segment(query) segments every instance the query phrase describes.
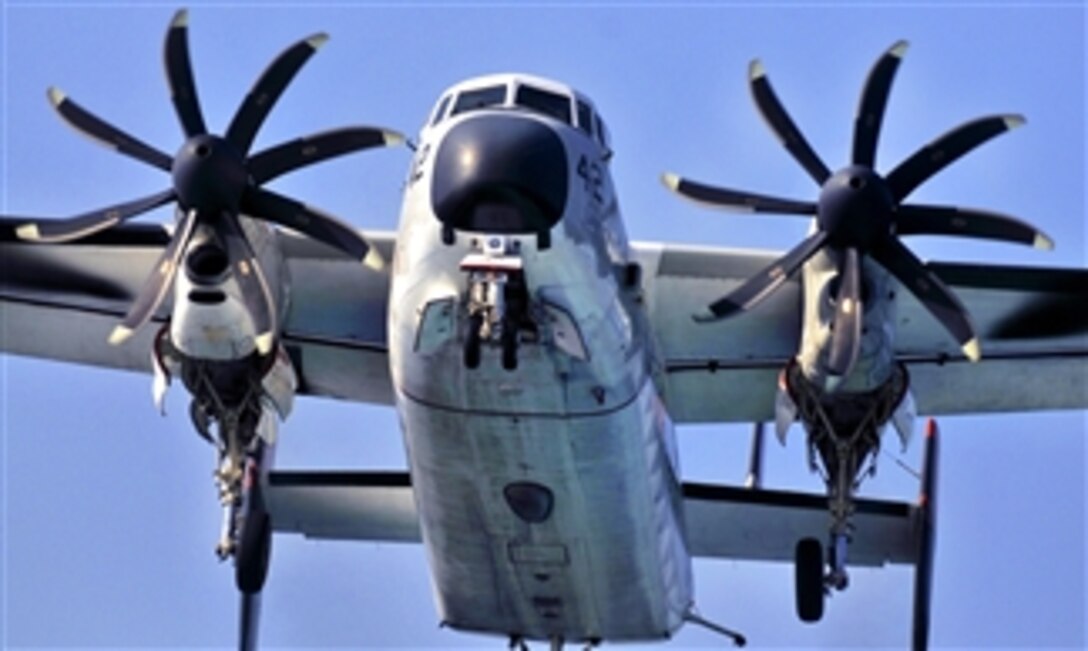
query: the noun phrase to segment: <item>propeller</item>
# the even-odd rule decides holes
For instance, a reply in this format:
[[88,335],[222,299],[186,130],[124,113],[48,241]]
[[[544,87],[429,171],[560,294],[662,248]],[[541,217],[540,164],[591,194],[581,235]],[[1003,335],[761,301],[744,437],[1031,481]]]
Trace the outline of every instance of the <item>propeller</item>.
[[910,290],[955,339],[968,359],[976,362],[980,356],[979,342],[967,311],[948,287],[899,241],[902,235],[930,234],[992,239],[1027,244],[1042,249],[1053,249],[1053,241],[1030,225],[999,213],[949,206],[903,203],[910,193],[943,168],[986,141],[1024,123],[1020,115],[996,115],[969,121],[924,146],[884,176],[874,169],[876,148],[891,85],[908,43],[900,40],[885,52],[872,67],[862,92],[854,126],[851,163],[833,174],[808,143],[775,94],[762,64],[757,59],[749,65],[749,86],[758,109],[781,144],[822,188],[816,202],[801,201],[702,184],[667,172],[661,179],[675,193],[703,204],[745,212],[816,216],[816,231],[776,261],[693,318],[699,322],[715,321],[750,309],[767,297],[819,251],[828,251],[838,264],[838,275],[832,288],[835,301],[828,369],[831,387],[850,373],[859,355],[863,306],[862,261],[866,255],[874,259]]
[[32,220],[17,227],[16,234],[22,239],[40,242],[65,242],[87,237],[161,206],[176,203],[179,221],[167,246],[124,319],[111,333],[109,343],[120,344],[152,316],[164,299],[191,237],[199,225],[212,229],[227,252],[244,301],[257,327],[257,349],[262,355],[270,351],[277,331],[275,307],[263,272],[239,218],[239,213],[291,228],[338,249],[376,270],[385,264],[375,247],[348,225],[305,204],[260,187],[283,174],[342,155],[379,146],[392,146],[405,142],[402,134],[370,126],[342,128],[295,139],[250,155],[255,136],[274,105],[297,72],[329,37],[321,33],[302,40],[281,52],[262,73],[237,110],[223,137],[209,133],[200,107],[189,55],[187,10],[176,12],[167,30],[164,49],[165,67],[171,98],[186,141],[172,157],[89,112],[56,88],[49,88],[48,98],[62,119],[77,130],[115,151],[172,174],[172,186],[157,193],[60,220]]

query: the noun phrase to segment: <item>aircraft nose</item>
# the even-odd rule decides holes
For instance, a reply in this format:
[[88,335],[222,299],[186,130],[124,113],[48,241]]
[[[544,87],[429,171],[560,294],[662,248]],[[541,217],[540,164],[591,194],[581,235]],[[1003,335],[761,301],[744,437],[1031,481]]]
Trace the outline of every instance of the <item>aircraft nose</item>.
[[538,234],[546,238],[551,229],[562,217],[568,194],[568,163],[564,146],[558,135],[547,126],[526,116],[490,114],[470,117],[452,127],[442,140],[435,158],[431,197],[434,213],[444,226],[455,230],[507,234]]

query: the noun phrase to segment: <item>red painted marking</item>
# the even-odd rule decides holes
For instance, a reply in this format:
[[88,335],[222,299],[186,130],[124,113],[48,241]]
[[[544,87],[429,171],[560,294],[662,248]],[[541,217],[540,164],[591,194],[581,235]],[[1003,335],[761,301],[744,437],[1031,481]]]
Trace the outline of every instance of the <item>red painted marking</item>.
[[935,436],[937,433],[938,427],[935,419],[929,418],[926,423],[925,433],[925,437],[928,438]]

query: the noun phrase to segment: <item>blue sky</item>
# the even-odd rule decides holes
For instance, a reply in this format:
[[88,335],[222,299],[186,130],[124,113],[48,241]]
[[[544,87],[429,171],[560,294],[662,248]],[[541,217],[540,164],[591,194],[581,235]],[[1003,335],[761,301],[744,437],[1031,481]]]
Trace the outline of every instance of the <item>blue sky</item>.
[[[831,168],[845,163],[858,92],[872,60],[899,37],[912,42],[891,95],[877,162],[885,172],[919,146],[970,117],[999,112],[1023,112],[1028,126],[987,144],[922,187],[912,199],[1000,210],[1030,220],[1058,241],[1052,254],[1006,245],[920,237],[910,244],[923,258],[1080,267],[1085,266],[1085,9],[1081,4],[1016,6],[1008,3],[883,8],[870,4],[595,4],[593,8],[322,3],[320,10],[271,1],[258,6],[193,2],[190,37],[199,92],[210,127],[223,129],[256,75],[282,47],[319,30],[333,38],[297,77],[258,136],[257,147],[345,124],[378,124],[414,133],[445,86],[478,74],[518,69],[566,81],[592,96],[611,127],[616,153],[612,169],[632,238],[784,250],[804,235],[803,220],[743,217],[703,210],[669,195],[656,179],[664,169],[735,187],[804,198],[817,190],[760,121],[744,85],[748,60],[760,56],[785,105]],[[148,377],[0,356],[0,424],[3,494],[0,643],[12,646],[232,646],[237,610],[230,568],[213,561],[219,514],[211,479],[213,452],[190,431],[183,391],[171,393],[166,419],[154,413]],[[1085,617],[1085,411],[1025,415],[945,418],[933,633],[936,646],[1085,646]],[[182,143],[162,76],[161,39],[175,4],[3,3],[0,18],[0,213],[62,216],[158,190],[167,178],[75,136],[48,108],[44,89],[56,84],[83,105],[169,153]],[[279,537],[264,601],[263,641],[269,646],[504,647],[502,641],[438,630],[421,547],[317,543]],[[856,571],[849,592],[834,596],[823,624],[807,627],[795,621],[790,566],[696,560],[697,598],[704,616],[743,630],[755,646],[903,646],[909,638],[910,570]],[[278,464],[285,467],[404,468],[402,442],[393,410],[304,399],[283,430]],[[394,229],[409,153],[404,150],[365,153],[277,180],[274,186],[368,229]],[[738,484],[743,478],[749,429],[725,426],[682,428],[681,449],[688,478]],[[795,428],[786,449],[768,446],[766,482],[774,486],[822,491],[805,467],[802,435]],[[917,483],[887,455],[866,493],[913,498]],[[688,627],[667,648],[723,645],[724,639]],[[903,460],[917,467],[917,446]]]

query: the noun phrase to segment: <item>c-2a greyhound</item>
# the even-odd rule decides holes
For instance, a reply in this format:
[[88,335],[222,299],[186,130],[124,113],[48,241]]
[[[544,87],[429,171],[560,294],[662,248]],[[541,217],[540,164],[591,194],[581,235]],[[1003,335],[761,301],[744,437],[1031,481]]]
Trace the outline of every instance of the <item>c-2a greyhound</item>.
[[[664,174],[664,185],[683,197],[712,206],[813,218],[809,237],[782,257],[744,251],[631,242],[626,235],[609,169],[612,152],[604,119],[590,99],[567,85],[520,73],[463,80],[442,93],[415,143],[397,233],[362,233],[315,208],[262,187],[278,176],[343,154],[405,142],[397,132],[365,126],[330,130],[253,153],[254,136],[285,87],[326,38],[316,34],[286,49],[262,74],[221,136],[205,125],[188,54],[188,13],[180,10],[169,25],[163,50],[173,106],[187,138],[173,157],[100,119],[56,88],[48,96],[68,124],[115,150],[171,174],[162,192],[62,220],[8,217],[1,220],[3,352],[151,373],[157,402],[178,378],[190,395],[193,426],[219,450],[215,480],[224,518],[216,552],[233,563],[242,600],[240,647],[253,648],[274,530],[323,539],[422,542],[428,554],[440,621],[449,628],[504,636],[510,644],[666,640],[688,621],[745,643],[742,635],[699,616],[694,604],[693,556],[795,562],[797,615],[807,622],[821,619],[826,593],[847,588],[849,566],[915,565],[913,647],[927,647],[934,550],[937,436],[932,420],[927,427],[920,496],[916,504],[862,499],[857,495],[890,426],[906,446],[918,415],[1088,407],[1083,372],[1088,343],[1083,303],[1088,271],[922,263],[903,243],[915,233],[988,238],[1049,249],[1051,241],[1033,226],[989,211],[909,202],[911,192],[962,154],[1023,122],[1015,114],[986,117],[958,126],[884,173],[873,167],[885,104],[906,44],[897,42],[877,60],[861,92],[849,164],[833,172],[814,151],[783,108],[758,60],[750,65],[749,90],[772,131],[820,188],[815,200],[780,199]],[[398,411],[408,452],[408,472],[275,470],[273,460],[278,422],[288,418],[296,394],[390,405]],[[679,472],[675,425],[690,422],[773,422],[779,439],[796,420],[806,433],[810,467],[826,481],[826,496],[776,491],[761,486],[762,430],[757,426],[746,487],[685,483]],[[165,204],[176,204],[176,219],[166,227],[127,221]],[[1032,382],[1015,371],[1030,363]]]

